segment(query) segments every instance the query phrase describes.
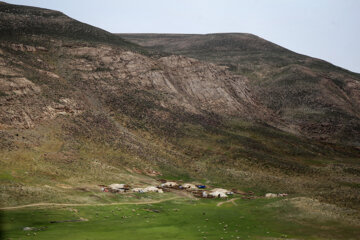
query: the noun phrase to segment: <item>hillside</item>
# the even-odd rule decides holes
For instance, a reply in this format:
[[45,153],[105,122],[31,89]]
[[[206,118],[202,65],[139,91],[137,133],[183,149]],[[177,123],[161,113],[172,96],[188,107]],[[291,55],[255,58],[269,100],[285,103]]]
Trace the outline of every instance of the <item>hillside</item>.
[[[253,66],[251,50],[242,65],[230,67],[197,59],[197,54],[193,57],[156,53],[104,31],[76,21],[56,11],[0,3],[0,40],[0,172],[2,205],[9,206],[39,202],[49,202],[94,203],[108,201],[96,195],[99,184],[110,184],[116,182],[131,182],[133,186],[156,183],[156,178],[203,182],[208,184],[251,191],[262,196],[267,192],[284,192],[297,196],[306,196],[343,207],[358,209],[360,205],[360,181],[359,150],[351,145],[357,144],[358,107],[354,101],[358,96],[355,87],[342,91],[349,100],[337,103],[342,96],[328,95],[315,91],[321,81],[314,77],[315,84],[300,81],[318,97],[311,107],[323,112],[318,114],[322,119],[327,110],[335,112],[324,125],[326,130],[335,128],[334,132],[325,132],[324,136],[334,140],[346,133],[343,145],[341,141],[323,142],[309,138],[307,134],[314,136],[318,127],[317,122],[306,115],[299,118],[280,112],[296,103],[294,99],[282,96],[291,88],[294,92],[301,91],[293,85],[261,88],[272,81],[261,81],[275,72],[266,73],[274,63],[270,61]],[[252,42],[251,37],[248,41],[254,51],[268,50],[270,56],[273,51],[284,60],[280,73],[288,69],[292,75],[291,61],[299,61],[305,57],[294,54],[263,40]],[[333,74],[343,74],[344,90],[350,84],[357,85],[357,75],[336,68]],[[311,65],[296,65],[295,69],[306,67],[317,74],[318,68],[309,59]],[[282,102],[266,102],[271,96],[280,98]],[[246,72],[243,68],[246,64],[255,68]],[[249,48],[245,45],[238,48],[235,53]],[[298,127],[305,136],[296,134]],[[307,130],[306,126],[313,126],[315,130]],[[215,55],[215,50],[210,44],[209,48]],[[279,82],[285,75],[279,74]],[[345,121],[338,127],[338,121]],[[83,192],[84,188],[92,190]]]
[[106,31],[83,23],[69,17],[58,11],[27,6],[26,7],[19,5],[8,4],[4,2],[0,2],[0,19],[1,23],[0,27],[1,37],[3,39],[14,37],[20,34],[53,36],[59,38],[64,38],[81,40],[95,42],[103,42],[125,47],[140,51],[143,49],[114,35]]
[[228,34],[208,34],[204,35],[188,34],[119,34],[124,38],[154,51],[164,52],[181,55],[215,63],[219,65],[227,66],[230,71],[248,78],[254,95],[264,105],[273,111],[288,124],[290,129],[305,136],[329,142],[338,142],[355,146],[360,146],[360,110],[359,106],[360,94],[360,75],[335,66],[324,61],[295,53],[251,34],[230,33]]

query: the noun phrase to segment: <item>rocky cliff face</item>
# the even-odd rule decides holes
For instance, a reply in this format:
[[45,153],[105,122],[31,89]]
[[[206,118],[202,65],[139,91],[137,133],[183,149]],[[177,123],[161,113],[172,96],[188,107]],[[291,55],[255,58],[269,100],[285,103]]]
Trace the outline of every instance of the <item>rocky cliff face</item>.
[[[102,47],[77,47],[64,50],[71,60],[67,63],[69,68],[79,73],[81,80],[95,85],[91,87],[93,91],[104,91],[109,92],[113,95],[125,92],[122,88],[126,83],[127,90],[136,89],[139,91],[151,92],[154,96],[153,100],[155,105],[160,106],[165,109],[172,110],[180,109],[191,114],[201,114],[205,112],[213,113],[221,115],[229,115],[247,118],[263,113],[264,109],[257,104],[246,86],[246,78],[232,74],[223,68],[212,64],[189,58],[178,56],[173,56],[157,58],[152,58],[131,52],[104,46]],[[92,60],[85,60],[90,57]]]
[[[144,111],[147,118],[158,117],[165,121],[169,114],[173,115],[185,113],[194,115],[215,114],[221,116],[232,116],[247,119],[256,119],[260,120],[270,115],[266,109],[256,102],[247,87],[247,78],[232,74],[223,67],[193,59],[179,56],[172,56],[157,58],[142,55],[115,46],[99,44],[95,46],[67,43],[52,39],[53,43],[58,46],[42,52],[35,49],[47,49],[41,46],[22,45],[21,43],[4,42],[2,46],[1,59],[2,64],[1,75],[1,98],[2,126],[17,126],[29,127],[42,120],[50,119],[60,114],[79,114],[85,109],[87,104],[81,96],[86,92],[90,92],[98,97],[104,105],[123,113],[134,113]],[[142,101],[149,106],[141,106],[127,98],[130,92],[134,101]],[[55,63],[49,64],[46,58],[50,56],[59,56],[59,59],[54,59]],[[67,87],[60,86],[63,81]]]
[[245,76],[249,79],[248,86],[252,93],[262,104],[276,113],[278,118],[283,120],[288,127],[287,132],[291,129],[305,136],[325,141],[336,142],[359,146],[360,126],[359,90],[360,76],[320,60],[297,54],[251,34],[228,33],[230,34],[209,34],[205,35],[189,34],[119,34],[124,38],[152,50],[191,57],[225,66],[234,73]]

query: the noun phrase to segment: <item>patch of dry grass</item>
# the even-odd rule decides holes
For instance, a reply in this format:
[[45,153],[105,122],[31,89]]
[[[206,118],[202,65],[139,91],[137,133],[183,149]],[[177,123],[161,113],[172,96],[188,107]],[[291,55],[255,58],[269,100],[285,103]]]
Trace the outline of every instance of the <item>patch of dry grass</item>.
[[352,209],[341,207],[334,204],[325,203],[315,199],[307,197],[296,197],[294,198],[288,198],[269,204],[269,207],[273,207],[280,208],[289,207],[294,209],[293,211],[289,211],[286,217],[295,221],[313,220],[313,221],[325,223],[329,221],[340,222],[356,226],[360,226],[360,218],[359,211]]

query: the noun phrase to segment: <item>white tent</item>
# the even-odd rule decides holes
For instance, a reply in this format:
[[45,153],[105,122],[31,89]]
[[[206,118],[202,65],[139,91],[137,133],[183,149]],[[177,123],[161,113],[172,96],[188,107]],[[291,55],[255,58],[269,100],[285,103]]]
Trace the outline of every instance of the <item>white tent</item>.
[[125,184],[113,184],[109,185],[109,189],[110,188],[114,190],[120,190],[125,188]]
[[221,191],[213,191],[211,192],[207,195],[219,198],[225,198],[229,196],[225,195],[227,194]]
[[211,190],[213,192],[224,192],[222,193],[230,192],[228,190],[220,188],[216,188]]
[[283,197],[287,196],[289,194],[283,193],[279,194],[271,193],[266,193],[265,196],[266,198],[270,198]]
[[277,194],[271,193],[266,193],[265,196],[267,198],[276,198],[277,196]]
[[141,188],[134,188],[133,187],[132,192],[142,193],[151,192],[163,193],[163,190],[153,186],[147,186],[149,187]]
[[188,183],[184,184],[181,186],[185,189],[192,190],[196,190],[197,189],[196,185]]
[[134,192],[141,193],[145,192],[143,190],[143,189],[144,188],[134,188],[130,191]]
[[145,188],[144,187],[143,192],[154,192],[163,193],[162,189],[160,189],[156,187],[152,186],[149,186]]
[[202,193],[202,197],[205,198],[209,197],[208,196],[208,192],[204,191]]
[[163,187],[175,187],[179,185],[175,182],[167,182],[160,185]]
[[220,188],[216,188],[212,190],[211,191],[208,195],[215,197],[225,198],[228,197],[227,194],[231,194],[231,191],[224,189]]
[[221,192],[227,195],[233,195],[234,193],[234,192],[224,189],[220,188],[216,188],[211,191],[213,192]]

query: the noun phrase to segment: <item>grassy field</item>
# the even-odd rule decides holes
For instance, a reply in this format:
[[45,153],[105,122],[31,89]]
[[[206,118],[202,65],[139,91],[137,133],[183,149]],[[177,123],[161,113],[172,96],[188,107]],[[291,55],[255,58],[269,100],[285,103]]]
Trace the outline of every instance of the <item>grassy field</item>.
[[[181,199],[154,204],[72,207],[67,207],[43,209],[38,208],[11,210],[2,211],[2,229],[3,239],[127,239],[244,239],[359,239],[360,233],[360,228],[329,218],[311,217],[303,214],[299,214],[297,209],[288,200],[278,199],[235,200],[237,205],[226,203],[217,208],[216,203],[224,200],[217,199],[193,200]],[[81,219],[88,221],[49,223],[53,221],[61,221]],[[23,227],[31,227],[36,229],[29,231],[24,231]]]

